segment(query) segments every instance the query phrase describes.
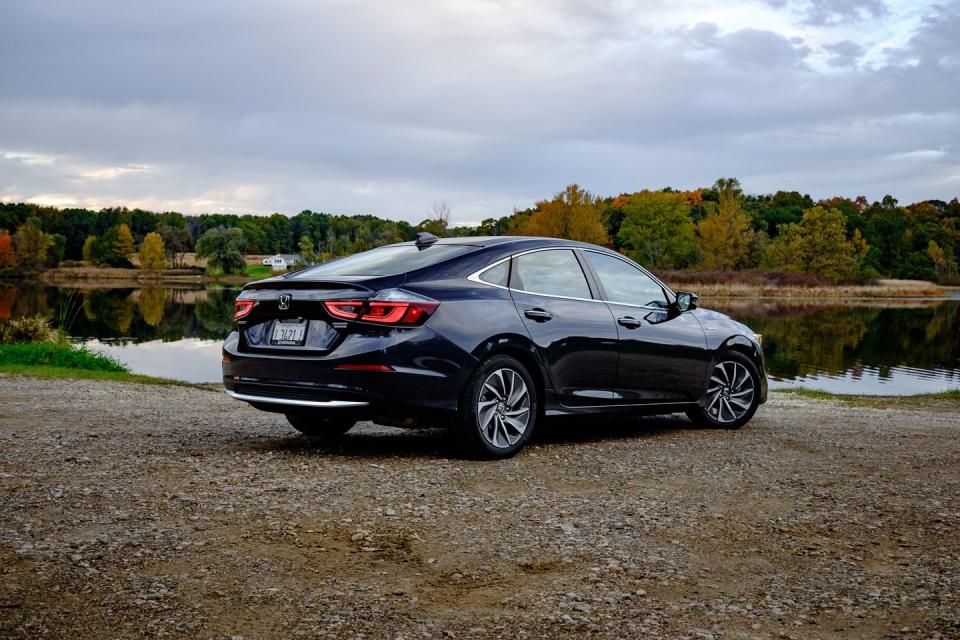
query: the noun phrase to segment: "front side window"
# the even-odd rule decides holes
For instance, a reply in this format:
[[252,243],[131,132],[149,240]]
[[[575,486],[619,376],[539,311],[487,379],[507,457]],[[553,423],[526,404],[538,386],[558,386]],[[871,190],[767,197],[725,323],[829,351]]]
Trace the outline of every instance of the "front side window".
[[590,299],[591,295],[587,281],[578,261],[572,250],[563,249],[541,251],[520,255],[515,258],[515,269],[511,281],[511,287],[532,293],[566,297]]
[[667,299],[663,288],[647,274],[625,261],[609,255],[585,250],[584,255],[597,276],[606,294],[607,300],[611,302],[642,306],[667,307]]

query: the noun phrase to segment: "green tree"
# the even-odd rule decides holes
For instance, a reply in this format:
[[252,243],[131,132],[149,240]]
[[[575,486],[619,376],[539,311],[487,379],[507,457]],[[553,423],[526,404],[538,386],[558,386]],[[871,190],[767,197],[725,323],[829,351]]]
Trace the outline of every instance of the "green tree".
[[163,224],[157,227],[157,231],[161,236],[163,240],[167,259],[168,259],[174,268],[183,266],[185,254],[191,250],[192,246],[192,239],[186,228]]
[[305,235],[301,237],[299,244],[299,251],[307,265],[311,265],[315,264],[319,261],[317,253],[315,249],[313,240],[309,236]]
[[686,194],[677,192],[653,192],[644,190],[640,192],[618,198],[612,203],[622,211],[622,219],[617,238],[619,244],[626,254],[649,267],[666,268],[684,267],[691,262],[695,254],[694,226],[690,216],[690,207]]
[[245,267],[245,259],[246,241],[242,230],[238,228],[217,228],[206,231],[196,243],[196,252],[198,257],[207,259],[210,266],[222,269],[224,273],[242,272]]
[[779,236],[772,241],[768,250],[771,266],[808,273],[815,276],[835,281],[852,279],[856,275],[858,264],[857,255],[865,253],[866,242],[858,238],[858,245],[847,239],[844,218],[839,210],[817,206],[805,211],[800,222],[788,224],[781,228]]
[[706,269],[731,270],[745,266],[750,250],[754,234],[749,214],[744,211],[742,205],[742,193],[739,183],[736,179],[719,179],[713,188],[718,192],[718,203],[710,203],[707,215],[696,226],[700,264]]
[[149,232],[144,238],[139,250],[140,268],[145,271],[158,271],[166,267],[164,242],[162,236],[156,232]]
[[89,234],[84,241],[82,249],[82,259],[91,265],[95,265],[97,262],[97,253],[96,255],[98,237]]
[[41,231],[41,221],[35,217],[31,217],[22,225],[18,228],[13,240],[16,251],[17,262],[24,270],[34,270],[43,267],[46,263],[48,250],[52,243],[52,239]]

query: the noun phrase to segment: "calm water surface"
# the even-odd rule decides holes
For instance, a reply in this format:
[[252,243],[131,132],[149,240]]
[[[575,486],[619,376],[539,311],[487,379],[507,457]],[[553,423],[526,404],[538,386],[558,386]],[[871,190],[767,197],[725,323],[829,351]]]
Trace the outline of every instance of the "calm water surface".
[[[898,395],[960,388],[960,299],[909,301],[853,301],[842,304],[826,304],[813,300],[764,301],[728,299],[704,302],[706,306],[731,315],[764,335],[764,347],[772,388],[800,387],[837,393]],[[129,366],[134,372],[194,382],[217,382],[220,378],[220,342],[229,333],[236,289],[117,288],[109,289],[0,286],[0,319],[40,313],[54,319],[62,315],[70,317],[69,332],[76,340],[106,353]]]

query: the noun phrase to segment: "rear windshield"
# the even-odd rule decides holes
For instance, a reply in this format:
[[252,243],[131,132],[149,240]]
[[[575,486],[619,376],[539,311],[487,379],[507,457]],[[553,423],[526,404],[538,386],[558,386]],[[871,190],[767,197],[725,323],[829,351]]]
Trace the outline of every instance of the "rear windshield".
[[288,278],[299,279],[311,279],[336,276],[384,276],[400,274],[432,265],[467,253],[477,248],[470,245],[450,245],[436,244],[420,250],[414,245],[387,246],[345,257],[291,274]]

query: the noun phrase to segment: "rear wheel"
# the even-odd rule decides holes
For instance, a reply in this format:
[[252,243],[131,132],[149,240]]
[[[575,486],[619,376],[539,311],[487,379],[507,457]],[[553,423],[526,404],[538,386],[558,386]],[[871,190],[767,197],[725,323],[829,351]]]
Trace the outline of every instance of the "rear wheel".
[[536,388],[529,373],[522,363],[510,356],[501,355],[491,357],[479,366],[466,385],[460,405],[460,414],[453,434],[462,451],[467,454],[488,458],[504,458],[515,454],[529,439],[535,426],[538,410]]
[[717,428],[737,429],[747,423],[753,416],[759,403],[759,373],[753,362],[743,354],[736,352],[730,352],[723,355],[712,371],[706,392],[696,408],[687,411],[688,417],[696,423]]
[[305,413],[291,413],[286,415],[288,422],[305,436],[311,439],[324,440],[334,440],[347,432],[354,426],[356,421],[350,418],[342,417],[319,416],[315,414]]

